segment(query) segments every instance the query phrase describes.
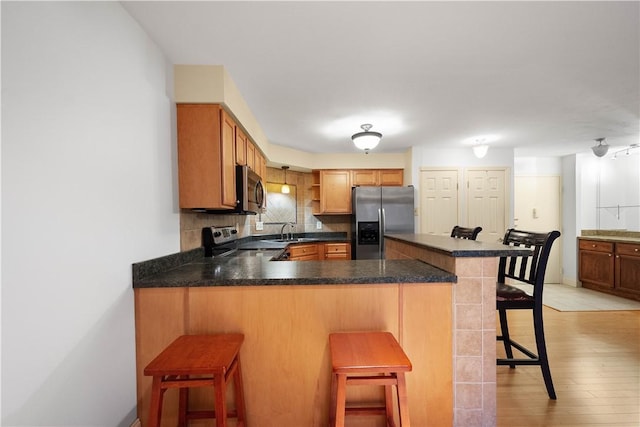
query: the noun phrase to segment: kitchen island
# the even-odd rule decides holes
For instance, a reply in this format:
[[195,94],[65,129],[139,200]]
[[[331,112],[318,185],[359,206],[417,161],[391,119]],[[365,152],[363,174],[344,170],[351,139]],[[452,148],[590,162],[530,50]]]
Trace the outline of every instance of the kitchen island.
[[[507,251],[495,252],[495,245],[485,247],[486,259],[480,246],[474,246],[481,265],[487,264],[487,271],[464,270],[475,266],[475,262],[454,263],[457,271],[449,271],[436,264],[422,262],[412,253],[403,255],[402,250],[417,247],[405,242],[407,248],[398,247],[389,253],[400,259],[328,262],[318,261],[269,261],[269,256],[200,259],[196,250],[193,255],[180,254],[181,261],[163,260],[165,271],[154,271],[143,268],[134,269],[137,364],[138,415],[143,424],[147,418],[151,380],[141,374],[147,363],[177,336],[185,334],[239,332],[246,336],[241,352],[248,424],[255,426],[326,426],[328,422],[330,367],[327,336],[332,332],[377,330],[393,332],[412,362],[413,370],[407,377],[411,421],[416,426],[444,426],[455,425],[471,425],[473,416],[483,418],[485,413],[495,421],[495,358],[489,367],[482,356],[488,344],[488,314],[482,312],[483,298],[490,286],[481,278],[496,270],[496,257]],[[166,392],[163,425],[175,425],[176,391]],[[383,395],[376,390],[357,390],[356,399],[368,401]],[[207,393],[194,394],[194,405],[205,405]],[[495,357],[495,310],[493,311],[491,346]],[[353,419],[357,425],[374,425],[371,418]],[[490,395],[489,384],[493,384],[492,402],[480,397]],[[464,316],[456,310],[469,307],[471,315]],[[456,257],[445,253],[438,247],[438,256]],[[457,353],[464,347],[473,354]],[[476,408],[478,398],[485,407]],[[399,245],[403,237],[394,236]]]

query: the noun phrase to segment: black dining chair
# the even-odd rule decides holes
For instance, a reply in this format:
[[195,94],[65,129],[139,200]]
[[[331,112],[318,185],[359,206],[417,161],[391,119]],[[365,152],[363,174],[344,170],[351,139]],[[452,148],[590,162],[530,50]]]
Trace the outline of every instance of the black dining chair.
[[472,240],[476,240],[478,234],[482,231],[482,227],[479,226],[474,228],[469,228],[461,227],[456,225],[452,228],[451,237]]
[[[556,400],[556,396],[551,375],[546,347],[543,323],[543,293],[545,273],[549,256],[553,243],[560,235],[560,231],[552,231],[548,233],[540,233],[509,229],[504,236],[503,243],[512,246],[531,248],[533,252],[531,256],[521,256],[501,257],[499,263],[497,285],[496,304],[500,321],[501,335],[497,336],[497,341],[503,341],[506,358],[497,360],[497,365],[507,365],[514,369],[518,365],[540,365],[545,385],[550,399]],[[516,342],[510,337],[507,319],[507,310],[533,310],[533,323],[537,354]],[[512,284],[523,284],[532,286],[530,294]],[[513,354],[513,348],[524,354],[527,358],[515,358]]]

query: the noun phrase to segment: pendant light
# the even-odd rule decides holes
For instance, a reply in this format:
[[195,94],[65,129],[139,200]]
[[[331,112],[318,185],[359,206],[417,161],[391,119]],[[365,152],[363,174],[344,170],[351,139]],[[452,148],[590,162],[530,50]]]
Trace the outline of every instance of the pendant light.
[[281,193],[285,194],[289,194],[290,192],[290,188],[288,184],[287,183],[286,175],[289,168],[289,166],[282,166],[282,168],[284,171],[284,183],[281,188]]
[[373,125],[369,124],[362,124],[361,127],[364,130],[351,136],[353,142],[358,149],[364,150],[366,155],[372,149],[376,147],[382,138],[382,134],[378,132],[370,131]]

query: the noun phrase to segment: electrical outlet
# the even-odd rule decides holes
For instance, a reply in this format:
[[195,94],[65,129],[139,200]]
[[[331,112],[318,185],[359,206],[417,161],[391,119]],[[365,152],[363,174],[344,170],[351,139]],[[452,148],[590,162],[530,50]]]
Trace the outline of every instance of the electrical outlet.
[[264,230],[264,223],[261,221],[257,221],[256,224],[256,229],[257,231],[261,231]]
[[319,230],[323,229],[322,228],[322,223],[321,221],[317,221],[316,225],[316,229]]

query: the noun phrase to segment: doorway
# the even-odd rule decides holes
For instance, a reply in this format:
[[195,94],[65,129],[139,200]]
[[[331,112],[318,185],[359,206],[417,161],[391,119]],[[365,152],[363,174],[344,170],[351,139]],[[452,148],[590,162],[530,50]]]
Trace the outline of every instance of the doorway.
[[[483,230],[477,240],[488,241],[497,241],[502,239],[506,230],[508,211],[508,187],[506,183],[508,169],[502,168],[483,169],[473,168],[464,169],[452,168],[438,168],[424,169],[420,173],[420,233],[449,236],[454,225],[459,225],[471,227],[482,226]],[[459,186],[460,176],[466,176],[466,185]],[[466,217],[466,221],[460,221]]]
[[[514,226],[519,229],[537,232],[548,232],[561,229],[561,181],[559,176],[515,176],[514,181]],[[553,246],[549,258],[545,278],[545,283],[562,283],[561,253],[562,237]]]

